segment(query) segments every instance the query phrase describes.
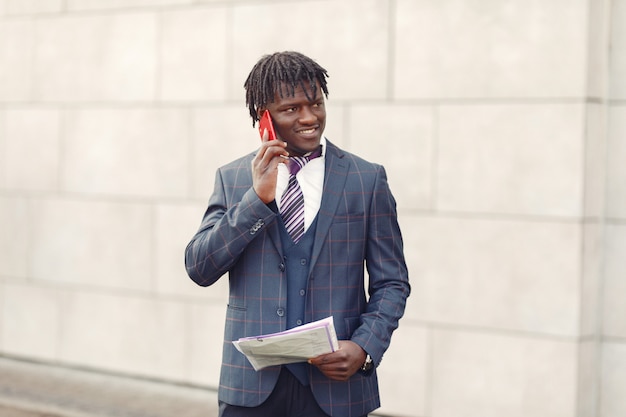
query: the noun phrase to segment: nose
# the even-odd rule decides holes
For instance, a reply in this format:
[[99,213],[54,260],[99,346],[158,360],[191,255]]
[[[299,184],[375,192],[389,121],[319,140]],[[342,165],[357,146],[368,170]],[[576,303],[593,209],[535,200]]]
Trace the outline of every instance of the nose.
[[299,120],[301,124],[311,124],[316,122],[317,121],[317,117],[313,110],[312,110],[310,106],[302,106],[300,111]]

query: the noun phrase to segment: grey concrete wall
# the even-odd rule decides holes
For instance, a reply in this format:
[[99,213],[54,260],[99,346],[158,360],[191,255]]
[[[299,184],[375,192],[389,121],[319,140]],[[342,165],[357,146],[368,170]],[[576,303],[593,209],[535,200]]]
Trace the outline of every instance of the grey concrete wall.
[[398,202],[413,290],[406,314],[380,369],[383,413],[418,417],[616,417],[626,415],[626,262],[626,80],[626,0],[240,0],[0,0],[0,354],[216,387],[227,284],[225,280],[210,288],[195,287],[185,275],[182,251],[198,226],[218,166],[256,147],[258,139],[244,104],[243,80],[252,66],[263,53],[294,48],[315,58],[330,71],[327,136],[341,146],[386,166]]

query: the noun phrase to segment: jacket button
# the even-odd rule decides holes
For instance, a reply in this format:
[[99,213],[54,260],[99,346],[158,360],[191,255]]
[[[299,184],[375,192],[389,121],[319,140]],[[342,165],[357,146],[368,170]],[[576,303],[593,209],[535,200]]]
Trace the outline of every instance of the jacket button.
[[281,262],[279,265],[279,270],[282,272],[284,272],[286,268],[285,269],[285,264]]
[[276,312],[279,317],[283,317],[285,313],[284,309],[282,308],[278,308]]
[[264,222],[262,219],[258,219],[256,223],[254,224],[250,230],[250,234],[253,235],[258,231],[264,226]]

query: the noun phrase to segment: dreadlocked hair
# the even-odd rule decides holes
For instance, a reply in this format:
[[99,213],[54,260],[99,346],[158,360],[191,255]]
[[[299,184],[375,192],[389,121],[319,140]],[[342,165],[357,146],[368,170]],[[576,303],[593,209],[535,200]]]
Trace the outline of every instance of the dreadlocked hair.
[[326,79],[328,75],[326,70],[310,58],[300,53],[292,51],[285,51],[263,56],[253,67],[244,84],[246,91],[246,102],[254,125],[259,119],[257,110],[274,101],[276,91],[282,99],[286,95],[293,96],[297,87],[301,87],[309,100],[313,100],[316,95],[317,83],[326,97],[328,97],[328,92]]

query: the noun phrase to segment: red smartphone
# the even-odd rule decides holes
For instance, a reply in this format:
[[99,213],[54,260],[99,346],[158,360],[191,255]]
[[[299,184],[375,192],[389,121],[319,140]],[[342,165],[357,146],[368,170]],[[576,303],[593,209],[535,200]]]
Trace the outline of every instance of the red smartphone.
[[276,136],[271,117],[270,112],[266,109],[259,122],[259,132],[262,139],[263,135],[263,131],[267,129],[269,137],[269,140],[275,140]]

